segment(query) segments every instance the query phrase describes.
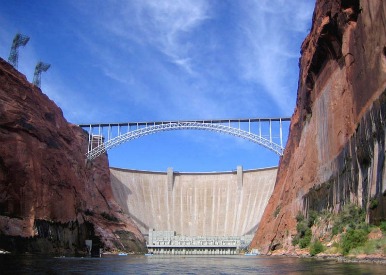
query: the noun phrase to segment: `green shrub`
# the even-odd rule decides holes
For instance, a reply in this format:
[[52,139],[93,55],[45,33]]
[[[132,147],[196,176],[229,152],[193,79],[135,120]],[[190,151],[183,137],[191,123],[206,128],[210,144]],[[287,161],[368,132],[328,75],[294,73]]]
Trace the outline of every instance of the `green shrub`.
[[377,251],[376,250],[381,248],[378,243],[379,240],[367,240],[364,245],[363,248],[363,253],[368,255],[373,254]]
[[344,234],[342,238],[341,245],[343,251],[343,255],[347,255],[351,249],[355,248],[362,245],[367,241],[367,237],[368,233],[366,230],[362,229],[350,229]]
[[365,211],[361,208],[353,204],[348,204],[350,205],[345,205],[342,210],[334,219],[334,224],[332,230],[332,235],[336,235],[343,232],[343,228],[352,229],[361,229],[368,230],[369,226],[368,225],[365,221]]
[[292,245],[295,246],[299,243],[299,237],[297,234],[292,240]]
[[308,247],[311,241],[312,236],[312,232],[310,228],[306,228],[308,229],[306,230],[304,236],[299,239],[299,246],[300,248],[304,248]]
[[276,219],[279,214],[281,209],[281,208],[280,204],[279,206],[277,206],[274,212],[274,216]]
[[313,256],[314,256],[324,251],[325,249],[325,248],[322,243],[318,240],[317,240],[311,244],[310,249],[310,255]]
[[297,228],[298,235],[300,238],[304,237],[305,234],[308,228],[307,223],[307,222],[303,220],[303,221],[297,223],[296,230]]
[[371,199],[370,201],[369,208],[372,210],[376,209],[378,206],[378,200],[376,199]]
[[380,228],[383,233],[385,234],[386,232],[386,221],[382,221],[380,224]]
[[350,250],[350,254],[356,255],[363,254],[369,255],[374,254],[382,254],[383,251],[386,246],[386,237],[379,239],[366,240],[366,242],[362,245]]
[[332,228],[332,235],[334,236],[340,233],[341,233],[341,228],[338,226],[334,224]]
[[318,216],[318,213],[316,211],[312,210],[310,210],[308,214],[308,218],[307,220],[309,229],[310,228],[314,225],[314,224]]
[[292,243],[295,247],[298,243],[300,248],[305,248],[309,246],[311,241],[312,235],[312,233],[311,228],[318,216],[317,212],[310,210],[309,213],[307,221],[304,216],[301,212],[298,213],[296,217],[297,223],[296,227],[297,231],[297,235],[292,239]]
[[311,236],[306,236],[302,238],[299,241],[299,247],[303,249],[304,248],[308,247],[311,241]]
[[296,219],[298,223],[304,220],[304,215],[299,211],[296,217]]

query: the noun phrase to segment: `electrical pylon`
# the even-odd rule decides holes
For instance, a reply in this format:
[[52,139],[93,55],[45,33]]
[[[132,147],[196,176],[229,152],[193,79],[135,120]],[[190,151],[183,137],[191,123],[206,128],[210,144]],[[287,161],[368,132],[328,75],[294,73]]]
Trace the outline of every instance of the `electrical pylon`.
[[41,84],[41,73],[46,71],[50,68],[50,64],[47,64],[42,62],[38,62],[35,68],[34,76],[33,80],[33,84],[38,87],[40,88]]
[[18,48],[21,46],[25,46],[28,42],[30,38],[27,36],[17,33],[14,38],[13,41],[8,61],[14,68],[18,69]]

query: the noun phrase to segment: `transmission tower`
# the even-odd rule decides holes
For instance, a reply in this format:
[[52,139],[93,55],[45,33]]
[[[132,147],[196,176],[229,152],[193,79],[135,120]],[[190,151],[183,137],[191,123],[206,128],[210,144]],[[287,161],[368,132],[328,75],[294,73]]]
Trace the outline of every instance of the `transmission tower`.
[[28,42],[30,38],[27,36],[17,33],[13,40],[13,41],[8,61],[13,67],[17,69],[18,67],[18,48],[21,46],[25,46]]
[[38,87],[40,88],[41,82],[41,73],[46,71],[50,68],[50,64],[47,64],[42,62],[38,62],[35,68],[34,76],[33,80],[33,84]]

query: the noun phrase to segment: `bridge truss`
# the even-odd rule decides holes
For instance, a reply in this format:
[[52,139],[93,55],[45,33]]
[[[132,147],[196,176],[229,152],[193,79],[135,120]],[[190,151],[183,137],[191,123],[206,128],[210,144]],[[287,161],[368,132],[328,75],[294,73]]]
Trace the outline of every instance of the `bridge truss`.
[[283,155],[284,145],[284,138],[283,129],[288,129],[290,118],[253,118],[249,119],[231,119],[209,120],[168,121],[148,122],[107,123],[91,124],[80,124],[79,126],[89,133],[87,159],[92,160],[99,156],[108,150],[128,141],[159,132],[177,130],[202,130],[218,132],[242,138],[261,145],[279,155]]

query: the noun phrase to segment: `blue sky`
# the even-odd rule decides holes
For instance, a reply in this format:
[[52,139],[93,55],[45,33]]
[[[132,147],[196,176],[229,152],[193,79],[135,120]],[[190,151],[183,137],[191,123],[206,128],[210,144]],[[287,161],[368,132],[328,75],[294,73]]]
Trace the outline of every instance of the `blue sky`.
[[[234,118],[291,116],[295,106],[298,78],[298,60],[300,56],[300,46],[310,29],[314,0],[238,0],[175,0],[171,1],[149,0],[111,0],[107,1],[89,0],[56,1],[0,0],[0,56],[7,60],[14,35],[18,32],[30,36],[30,40],[26,47],[20,48],[19,69],[32,82],[35,64],[41,60],[52,65],[48,72],[42,74],[42,89],[63,111],[65,118],[73,124],[87,123]],[[238,164],[247,169],[276,166],[279,159],[274,153],[260,146],[241,139],[216,133],[200,131],[175,131],[160,133],[129,142],[109,151],[110,166],[147,170],[165,171],[169,166],[178,171],[221,171],[234,170]]]

